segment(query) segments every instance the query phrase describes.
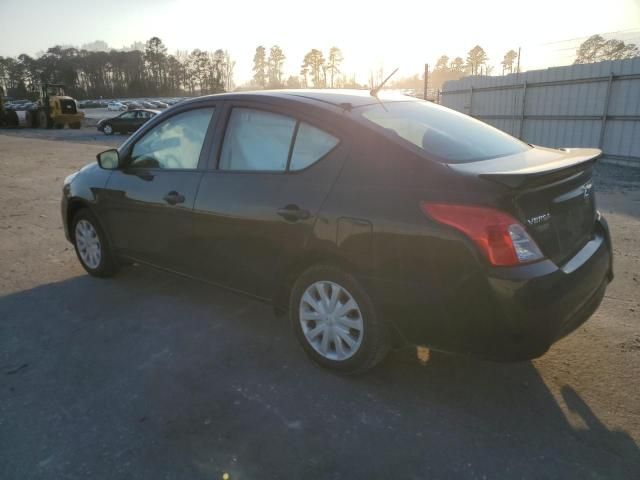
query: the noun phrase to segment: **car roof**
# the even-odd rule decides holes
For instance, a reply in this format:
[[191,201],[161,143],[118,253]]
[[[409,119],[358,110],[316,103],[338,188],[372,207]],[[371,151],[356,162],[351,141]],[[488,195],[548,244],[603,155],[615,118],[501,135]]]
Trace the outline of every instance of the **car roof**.
[[195,103],[213,98],[223,100],[246,100],[269,99],[281,99],[314,104],[319,107],[324,107],[331,110],[356,108],[379,103],[418,101],[422,100],[394,92],[381,90],[377,97],[372,96],[368,90],[342,89],[284,89],[282,90],[264,90],[226,93],[211,95],[190,99],[183,103]]

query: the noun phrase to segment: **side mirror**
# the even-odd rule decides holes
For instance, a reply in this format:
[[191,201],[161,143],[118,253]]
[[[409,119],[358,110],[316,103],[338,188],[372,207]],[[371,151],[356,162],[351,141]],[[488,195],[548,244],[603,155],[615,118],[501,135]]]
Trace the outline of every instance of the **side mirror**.
[[100,167],[107,170],[113,170],[117,169],[120,165],[120,160],[118,150],[114,149],[112,149],[102,152],[97,155],[97,161]]

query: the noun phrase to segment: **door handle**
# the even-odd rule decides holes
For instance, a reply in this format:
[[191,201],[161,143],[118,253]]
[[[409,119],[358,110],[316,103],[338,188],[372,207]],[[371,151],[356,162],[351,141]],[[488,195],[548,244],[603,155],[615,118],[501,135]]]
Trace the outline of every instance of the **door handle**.
[[277,214],[282,217],[286,220],[294,222],[300,220],[305,220],[310,218],[310,212],[305,209],[301,209],[296,205],[288,205],[284,207],[277,210]]
[[172,191],[168,193],[162,198],[170,205],[175,205],[180,203],[184,203],[185,199],[184,195],[183,195],[176,191]]

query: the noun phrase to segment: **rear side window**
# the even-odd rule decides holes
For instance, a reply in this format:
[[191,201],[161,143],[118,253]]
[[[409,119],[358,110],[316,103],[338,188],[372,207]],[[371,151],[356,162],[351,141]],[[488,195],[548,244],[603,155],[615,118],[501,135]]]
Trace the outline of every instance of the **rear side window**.
[[361,114],[363,118],[421,149],[432,159],[445,163],[465,163],[520,153],[531,148],[525,143],[487,124],[459,112],[427,102],[409,101],[411,102],[393,102],[382,105],[376,104],[363,108]]
[[268,112],[244,108],[234,108],[227,126],[219,166],[220,170],[253,171],[285,171],[296,122],[293,118]]
[[338,144],[339,140],[335,137],[319,129],[305,123],[300,123],[297,132],[294,146],[289,169],[292,170],[301,170],[311,165],[324,156]]

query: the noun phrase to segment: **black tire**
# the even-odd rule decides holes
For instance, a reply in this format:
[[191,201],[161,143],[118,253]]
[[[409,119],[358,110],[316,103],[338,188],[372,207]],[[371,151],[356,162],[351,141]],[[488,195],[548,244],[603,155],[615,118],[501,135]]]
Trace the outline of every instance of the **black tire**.
[[64,123],[55,123],[54,125],[55,129],[64,129],[65,125]]
[[[333,266],[317,265],[303,272],[296,281],[291,292],[289,304],[289,316],[293,331],[300,344],[310,358],[320,366],[348,375],[354,375],[366,372],[383,360],[389,351],[390,344],[387,326],[377,313],[371,298],[359,282],[351,275]],[[362,315],[363,326],[362,341],[358,349],[351,357],[344,360],[334,360],[327,358],[316,351],[307,339],[303,331],[299,316],[301,298],[307,289],[316,282],[322,281],[333,282],[346,289],[357,303]]]
[[49,120],[47,115],[45,111],[43,110],[39,110],[37,116],[38,124],[38,128],[45,129],[49,128]]
[[69,125],[71,129],[80,129],[81,127],[81,122],[74,122]]
[[25,127],[28,128],[33,128],[34,126],[35,121],[32,112],[28,111],[26,111],[25,114]]
[[108,123],[104,125],[103,129],[103,133],[106,135],[113,135],[114,131],[113,126],[109,123]]
[[[72,223],[71,234],[77,257],[84,269],[91,275],[97,277],[110,277],[116,273],[118,265],[112,253],[108,240],[97,219],[89,209],[83,208],[74,215]],[[96,267],[87,264],[83,259],[76,240],[76,228],[79,222],[84,220],[89,223],[97,233],[100,247],[100,260]]]

